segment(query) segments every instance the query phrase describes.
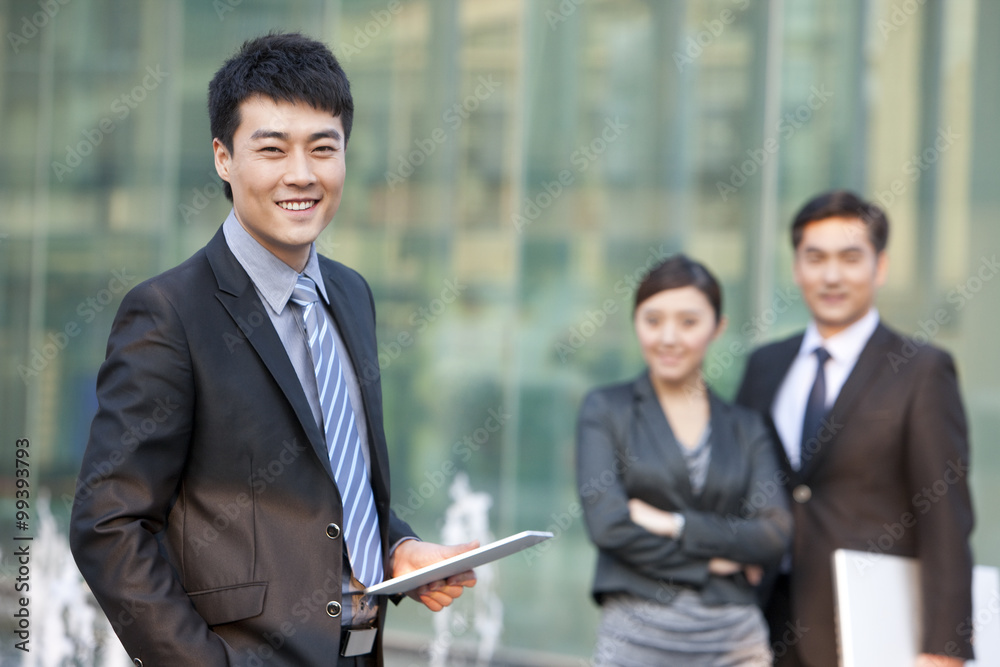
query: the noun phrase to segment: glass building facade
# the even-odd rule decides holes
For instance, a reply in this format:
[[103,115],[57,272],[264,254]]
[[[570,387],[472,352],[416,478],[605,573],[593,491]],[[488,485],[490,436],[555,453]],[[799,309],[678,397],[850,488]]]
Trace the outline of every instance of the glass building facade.
[[[1000,186],[996,176],[1000,162],[1000,2],[978,0],[0,0],[0,117],[4,149],[0,167],[0,425],[3,554],[13,533],[14,441],[30,438],[33,488],[46,488],[63,527],[95,404],[95,381],[115,310],[127,289],[189,257],[213,235],[230,210],[213,167],[206,103],[207,83],[222,61],[246,39],[273,30],[298,30],[328,42],[351,78],[356,107],[344,200],[317,248],[365,275],[376,297],[381,369],[396,509],[426,538],[441,541],[455,482],[464,472],[496,537],[531,528],[557,533],[546,546],[499,563],[482,593],[468,594],[443,621],[409,603],[390,611],[387,638],[399,664],[421,664],[431,650],[461,652],[489,634],[474,619],[502,617],[503,630],[494,658],[507,664],[579,664],[592,650],[597,611],[588,594],[595,555],[580,518],[573,460],[576,411],[586,390],[635,376],[644,369],[630,324],[634,288],[646,267],[681,249],[711,266],[722,282],[729,327],[705,364],[711,386],[731,398],[751,349],[803,327],[809,316],[791,280],[790,216],[813,193],[849,187],[881,202],[892,220],[889,280],[879,296],[880,313],[895,329],[951,350],[957,359],[972,435],[976,562],[1000,566],[1000,524],[990,509],[1000,505],[1000,352],[995,342],[1000,320]],[[10,593],[11,564],[4,560],[1,599]]]

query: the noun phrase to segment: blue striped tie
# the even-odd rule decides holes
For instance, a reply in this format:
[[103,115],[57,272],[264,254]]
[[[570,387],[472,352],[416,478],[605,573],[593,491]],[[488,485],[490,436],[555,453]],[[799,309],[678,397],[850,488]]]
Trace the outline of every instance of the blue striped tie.
[[382,553],[377,514],[374,497],[363,457],[353,409],[349,397],[340,359],[336,351],[330,318],[320,301],[314,280],[300,274],[290,300],[301,307],[315,372],[328,451],[335,479],[343,502],[344,532],[350,562],[354,575],[363,585],[370,586],[383,581]]

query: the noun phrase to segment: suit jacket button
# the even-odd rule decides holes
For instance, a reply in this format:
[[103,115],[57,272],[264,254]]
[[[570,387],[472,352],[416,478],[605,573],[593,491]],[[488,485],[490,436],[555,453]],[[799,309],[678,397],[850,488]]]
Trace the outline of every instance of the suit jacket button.
[[811,499],[812,493],[811,488],[804,484],[802,484],[795,487],[792,492],[792,496],[795,501],[801,504],[807,503]]
[[136,658],[133,660],[133,664],[137,667],[142,667],[143,664],[141,660],[142,659]]
[[341,530],[339,526],[334,523],[329,523],[326,529],[326,533],[330,539],[337,539],[341,534]]
[[342,608],[340,603],[336,601],[330,601],[327,605],[326,609],[329,616],[335,618],[339,617],[341,614]]

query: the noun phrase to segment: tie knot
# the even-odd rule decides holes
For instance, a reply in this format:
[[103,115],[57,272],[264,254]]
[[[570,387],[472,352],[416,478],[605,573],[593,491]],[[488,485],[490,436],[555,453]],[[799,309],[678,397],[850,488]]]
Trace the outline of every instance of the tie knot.
[[831,355],[824,347],[820,346],[815,349],[813,353],[817,358],[819,366],[823,366],[831,357]]
[[311,303],[317,302],[319,298],[315,282],[310,278],[304,275],[299,275],[290,299],[294,302],[303,307]]

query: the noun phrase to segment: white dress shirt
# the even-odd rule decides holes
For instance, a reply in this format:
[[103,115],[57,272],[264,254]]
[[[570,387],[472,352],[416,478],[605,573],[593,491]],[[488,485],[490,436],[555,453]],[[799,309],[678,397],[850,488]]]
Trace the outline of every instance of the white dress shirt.
[[826,408],[832,407],[865,346],[879,324],[879,312],[873,307],[862,318],[845,329],[825,339],[819,334],[815,321],[810,322],[804,334],[801,346],[776,395],[772,408],[772,417],[791,465],[797,470],[800,465],[800,452],[803,422],[808,397],[816,377],[817,365],[814,350],[822,345],[831,355],[824,368],[826,385]]

